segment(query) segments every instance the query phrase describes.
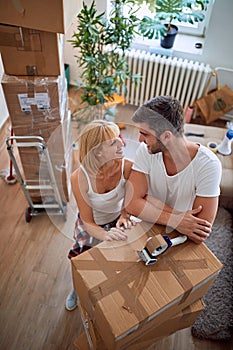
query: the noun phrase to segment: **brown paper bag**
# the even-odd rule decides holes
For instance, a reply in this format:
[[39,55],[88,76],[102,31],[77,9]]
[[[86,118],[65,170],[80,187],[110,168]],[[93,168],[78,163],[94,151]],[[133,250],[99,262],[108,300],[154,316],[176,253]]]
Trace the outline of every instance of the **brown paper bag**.
[[[205,89],[204,93],[202,97],[195,101],[194,105],[195,105],[201,117],[205,120],[206,124],[208,124],[224,115],[232,109],[233,109],[233,91],[226,85],[220,88],[218,83],[218,79],[217,72],[213,71],[210,76]],[[215,75],[216,81],[216,86],[214,90],[209,91],[211,80]]]

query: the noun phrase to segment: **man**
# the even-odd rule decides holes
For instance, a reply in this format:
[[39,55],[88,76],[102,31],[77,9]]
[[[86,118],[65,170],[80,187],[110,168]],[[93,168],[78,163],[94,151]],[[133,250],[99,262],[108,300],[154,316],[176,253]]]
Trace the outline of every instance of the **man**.
[[128,213],[148,222],[162,224],[177,230],[181,233],[186,235],[196,243],[201,243],[209,236],[216,214],[218,206],[218,199],[220,192],[221,164],[216,155],[206,147],[189,141],[184,136],[184,123],[183,110],[178,100],[168,96],[159,96],[147,102],[137,109],[132,119],[139,127],[139,139],[141,143],[137,151],[134,165],[128,182],[125,201]]

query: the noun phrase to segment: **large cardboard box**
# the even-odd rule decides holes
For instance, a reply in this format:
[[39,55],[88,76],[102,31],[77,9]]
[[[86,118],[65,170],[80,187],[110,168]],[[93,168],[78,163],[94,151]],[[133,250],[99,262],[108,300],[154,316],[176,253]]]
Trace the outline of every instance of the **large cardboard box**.
[[5,73],[9,75],[24,75],[28,76],[32,75],[41,76],[57,76],[61,74],[64,69],[63,48],[64,50],[64,35],[55,33],[42,31],[14,26],[11,26],[0,24],[0,49]]
[[41,76],[39,77],[17,76],[3,75],[1,82],[3,89],[6,102],[15,136],[35,135],[39,135],[43,137],[47,140],[53,130],[55,130],[63,121],[67,112],[68,106],[68,98],[65,74],[60,76],[48,77]]
[[41,30],[58,33],[65,33],[75,17],[81,8],[82,2],[81,0],[48,0],[50,1],[43,0],[38,1],[26,0],[10,0],[8,1],[4,0],[0,0],[0,23]]
[[[23,178],[27,183],[29,185],[33,185],[37,184],[42,185],[49,184],[53,183],[53,174],[54,176],[57,189],[63,202],[68,202],[71,194],[70,178],[72,170],[71,166],[72,164],[72,139],[70,139],[70,143],[65,143],[64,134],[66,132],[65,128],[69,127],[68,123],[62,123],[51,134],[46,144],[50,158],[48,160],[41,148],[37,148],[36,146],[30,147],[21,147],[18,149],[21,166],[23,170]],[[30,189],[29,192],[34,203],[50,203],[55,201],[56,197],[54,190],[43,189],[43,185],[40,189]],[[35,146],[38,140],[32,140],[28,142],[35,142]]]
[[[42,137],[47,145],[52,164],[52,170],[54,174],[59,191],[63,201],[68,201],[71,191],[70,180],[72,161],[71,117],[68,108],[68,98],[65,77],[65,75],[56,77],[30,77],[12,76],[4,75],[2,79],[2,84],[13,130],[15,136],[38,136]],[[50,179],[49,172],[50,167],[47,161],[42,157],[37,147],[18,148],[23,172],[23,178],[31,184],[36,183],[43,183],[43,180]],[[33,202],[39,203],[43,200],[49,202],[52,196],[50,192],[31,189],[30,194]]]
[[[149,332],[145,334],[142,334],[142,336],[130,345],[127,346],[127,350],[146,350],[150,346],[160,339],[168,336],[173,333],[177,331],[191,326],[200,313],[204,310],[204,306],[201,299],[195,302],[174,316],[158,326],[154,328]],[[79,308],[83,323],[85,331],[75,340],[74,344],[77,349],[82,350],[87,350],[92,349],[99,350],[103,350],[107,349],[102,339],[96,330],[94,324],[90,319],[88,315],[83,308],[79,304]]]
[[[184,309],[202,297],[210,287],[223,266],[219,261],[204,244],[197,245],[189,240],[181,245],[170,248],[163,255],[159,256],[158,260],[154,265],[146,266],[139,258],[137,252],[145,246],[147,238],[164,232],[164,227],[157,225],[150,229],[142,222],[129,231],[128,242],[103,242],[90,250],[72,259],[73,281],[81,302],[91,319],[95,321],[96,328],[103,339],[108,349],[114,350],[119,349],[126,349],[135,341]],[[175,231],[168,236],[177,236]]]

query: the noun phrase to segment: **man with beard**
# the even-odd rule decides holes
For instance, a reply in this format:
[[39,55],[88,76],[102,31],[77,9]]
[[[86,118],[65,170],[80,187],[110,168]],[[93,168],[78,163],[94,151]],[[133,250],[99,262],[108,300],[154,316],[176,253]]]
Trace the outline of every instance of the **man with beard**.
[[196,243],[202,243],[209,235],[217,212],[222,170],[220,161],[214,153],[204,146],[188,141],[184,135],[184,122],[183,109],[178,100],[169,96],[159,96],[150,100],[137,109],[132,119],[139,126],[139,139],[141,143],[137,151],[135,161],[127,185],[125,202],[128,213],[138,217],[144,221],[165,225],[174,229],[187,236]]

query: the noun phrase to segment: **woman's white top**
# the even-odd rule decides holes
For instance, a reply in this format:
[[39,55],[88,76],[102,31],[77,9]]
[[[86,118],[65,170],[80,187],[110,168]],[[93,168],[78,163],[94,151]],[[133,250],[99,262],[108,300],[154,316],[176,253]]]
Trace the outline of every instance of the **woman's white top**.
[[93,211],[93,215],[95,223],[99,225],[103,225],[111,222],[115,220],[120,215],[123,205],[125,194],[125,187],[126,181],[124,177],[124,159],[122,159],[122,167],[121,171],[122,173],[120,181],[114,189],[108,192],[101,194],[94,192],[91,183],[89,176],[86,170],[82,165],[80,166],[86,177],[88,184],[88,190],[87,194]]

